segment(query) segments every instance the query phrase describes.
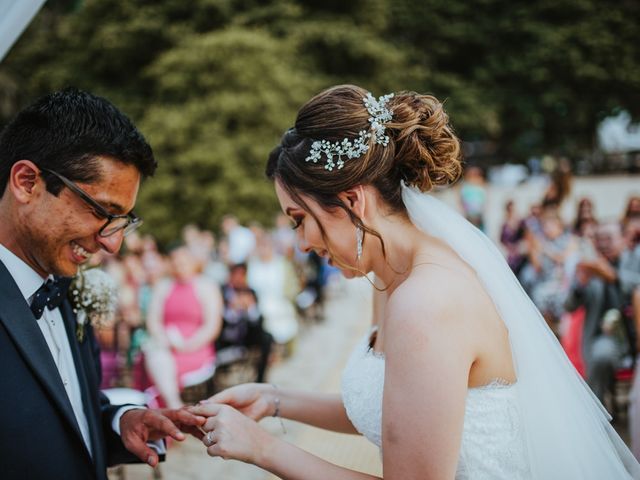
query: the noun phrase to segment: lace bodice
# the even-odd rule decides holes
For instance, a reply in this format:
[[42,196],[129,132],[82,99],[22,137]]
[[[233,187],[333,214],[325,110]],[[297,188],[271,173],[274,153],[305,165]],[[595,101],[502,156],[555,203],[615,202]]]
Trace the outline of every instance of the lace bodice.
[[[466,401],[465,414],[461,448],[456,476],[456,480],[516,480],[530,477],[523,436],[517,407],[516,384],[510,385],[497,380],[484,387],[469,389]],[[373,352],[369,347],[368,337],[364,337],[352,354],[343,373],[342,380],[342,395],[347,414],[356,429],[378,447],[382,448],[381,426],[385,363],[383,355]]]

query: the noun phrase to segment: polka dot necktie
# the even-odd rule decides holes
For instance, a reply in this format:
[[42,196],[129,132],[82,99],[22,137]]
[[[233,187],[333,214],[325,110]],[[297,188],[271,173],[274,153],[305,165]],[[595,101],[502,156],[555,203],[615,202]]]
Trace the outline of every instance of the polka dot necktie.
[[60,306],[66,294],[71,279],[57,277],[54,279],[48,279],[36,292],[31,303],[30,307],[36,319],[40,319],[42,317],[45,307],[52,310]]

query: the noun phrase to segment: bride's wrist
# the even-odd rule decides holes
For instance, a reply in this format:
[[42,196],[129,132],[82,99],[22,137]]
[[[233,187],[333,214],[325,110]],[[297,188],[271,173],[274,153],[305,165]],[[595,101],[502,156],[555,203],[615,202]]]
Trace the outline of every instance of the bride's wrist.
[[263,431],[264,435],[261,435],[258,441],[258,448],[255,457],[251,463],[270,472],[275,467],[274,463],[274,459],[278,458],[278,444],[281,440]]

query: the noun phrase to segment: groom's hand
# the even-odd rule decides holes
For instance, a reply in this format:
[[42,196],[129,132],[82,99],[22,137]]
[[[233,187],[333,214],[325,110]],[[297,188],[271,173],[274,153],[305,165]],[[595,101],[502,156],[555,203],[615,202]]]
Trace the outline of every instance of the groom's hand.
[[159,461],[157,453],[146,444],[150,441],[154,441],[169,436],[181,442],[185,437],[181,429],[190,433],[205,423],[206,419],[201,416],[193,414],[184,409],[175,410],[169,409],[133,409],[124,413],[120,420],[120,429],[121,437],[125,447],[132,453],[154,468]]

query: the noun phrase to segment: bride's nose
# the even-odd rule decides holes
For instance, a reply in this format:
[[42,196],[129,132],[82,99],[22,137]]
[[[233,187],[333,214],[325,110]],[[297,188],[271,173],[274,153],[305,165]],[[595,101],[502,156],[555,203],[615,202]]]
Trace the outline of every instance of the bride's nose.
[[302,235],[298,239],[298,246],[299,250],[305,253],[310,253],[312,249],[310,245]]

